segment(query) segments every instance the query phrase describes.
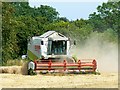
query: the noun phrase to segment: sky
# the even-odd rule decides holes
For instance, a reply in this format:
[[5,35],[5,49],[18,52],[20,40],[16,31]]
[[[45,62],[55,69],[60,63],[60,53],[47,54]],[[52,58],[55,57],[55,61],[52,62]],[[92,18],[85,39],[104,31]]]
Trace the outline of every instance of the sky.
[[42,0],[43,1],[37,0],[29,0],[29,5],[32,7],[40,7],[40,5],[47,5],[52,7],[56,9],[56,11],[58,11],[60,15],[58,16],[63,17],[65,17],[70,20],[74,20],[83,18],[84,19],[88,19],[90,13],[91,15],[92,13],[97,11],[97,9],[96,9],[98,5],[102,5],[103,2],[107,2],[107,0],[97,0],[97,2],[94,0],[89,0],[89,2],[86,0],[83,1],[83,0],[82,1],[78,0],[68,0],[70,1],[66,0],[55,0],[57,1],[53,0],[46,0],[48,1]]

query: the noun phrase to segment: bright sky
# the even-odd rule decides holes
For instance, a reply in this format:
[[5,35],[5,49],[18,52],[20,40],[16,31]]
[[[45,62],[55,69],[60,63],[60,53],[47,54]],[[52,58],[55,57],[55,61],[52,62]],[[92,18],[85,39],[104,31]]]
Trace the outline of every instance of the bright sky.
[[65,17],[69,19],[70,20],[74,20],[82,18],[84,19],[88,19],[89,15],[90,14],[98,10],[96,10],[96,9],[98,5],[102,5],[103,2],[107,2],[107,0],[89,0],[89,2],[86,0],[81,0],[83,1],[77,0],[55,0],[57,1],[53,0],[45,0],[47,1],[43,0],[42,1],[38,0],[29,0],[29,5],[32,7],[39,7],[41,5],[47,5],[52,7],[56,9],[56,11],[58,11],[60,15],[58,16],[63,17]]

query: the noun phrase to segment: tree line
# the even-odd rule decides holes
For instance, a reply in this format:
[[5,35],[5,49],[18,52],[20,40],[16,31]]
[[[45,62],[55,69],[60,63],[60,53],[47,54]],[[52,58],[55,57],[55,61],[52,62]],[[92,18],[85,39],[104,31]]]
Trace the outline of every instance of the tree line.
[[27,52],[27,46],[28,40],[30,37],[40,35],[46,32],[46,31],[53,30],[57,31],[63,34],[72,39],[76,40],[76,42],[84,42],[88,37],[89,39],[90,34],[95,32],[103,35],[107,41],[114,43],[117,43],[117,37],[119,33],[118,32],[120,24],[120,1],[118,2],[110,2],[104,3],[100,6],[97,7],[97,12],[93,12],[93,13],[89,15],[89,19],[87,20],[80,18],[82,19],[78,19],[71,21],[69,20],[65,17],[59,17],[59,13],[55,8],[45,5],[41,5],[38,7],[30,7],[28,2],[3,2],[2,5],[2,57],[3,63],[5,63],[10,59],[15,59],[21,57],[21,55],[26,54]]

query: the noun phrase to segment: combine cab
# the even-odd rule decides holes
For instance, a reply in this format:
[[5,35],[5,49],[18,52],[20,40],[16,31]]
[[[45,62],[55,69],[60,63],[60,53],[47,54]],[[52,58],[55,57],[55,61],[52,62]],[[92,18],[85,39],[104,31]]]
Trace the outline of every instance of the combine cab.
[[31,69],[35,71],[41,70],[54,71],[60,71],[58,72],[64,71],[62,72],[67,71],[80,71],[78,72],[82,71],[95,72],[97,66],[96,61],[97,60],[92,60],[88,62],[84,62],[84,60],[78,60],[78,62],[75,62],[74,59],[71,58],[69,54],[70,48],[70,42],[69,38],[68,38],[65,36],[57,32],[53,31],[49,31],[40,36],[36,36],[31,38],[28,44],[28,50],[27,54],[28,58],[32,60],[28,65],[28,69]]
[[28,56],[31,60],[40,59],[47,59],[51,58],[55,59],[57,58],[64,57],[68,56],[70,47],[70,42],[68,38],[61,34],[54,31],[49,31],[40,36],[36,36],[31,38],[29,43],[28,44]]

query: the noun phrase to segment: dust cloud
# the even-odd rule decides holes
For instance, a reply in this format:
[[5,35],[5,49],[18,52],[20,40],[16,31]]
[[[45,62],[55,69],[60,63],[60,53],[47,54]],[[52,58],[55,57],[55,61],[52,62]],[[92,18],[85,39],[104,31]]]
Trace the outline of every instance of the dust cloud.
[[104,40],[103,39],[103,38],[97,35],[91,35],[90,38],[87,39],[84,44],[79,43],[79,45],[72,47],[71,50],[70,54],[73,55],[74,55],[78,58],[76,59],[95,59],[97,62],[97,70],[101,72],[118,72],[118,44],[108,42]]

